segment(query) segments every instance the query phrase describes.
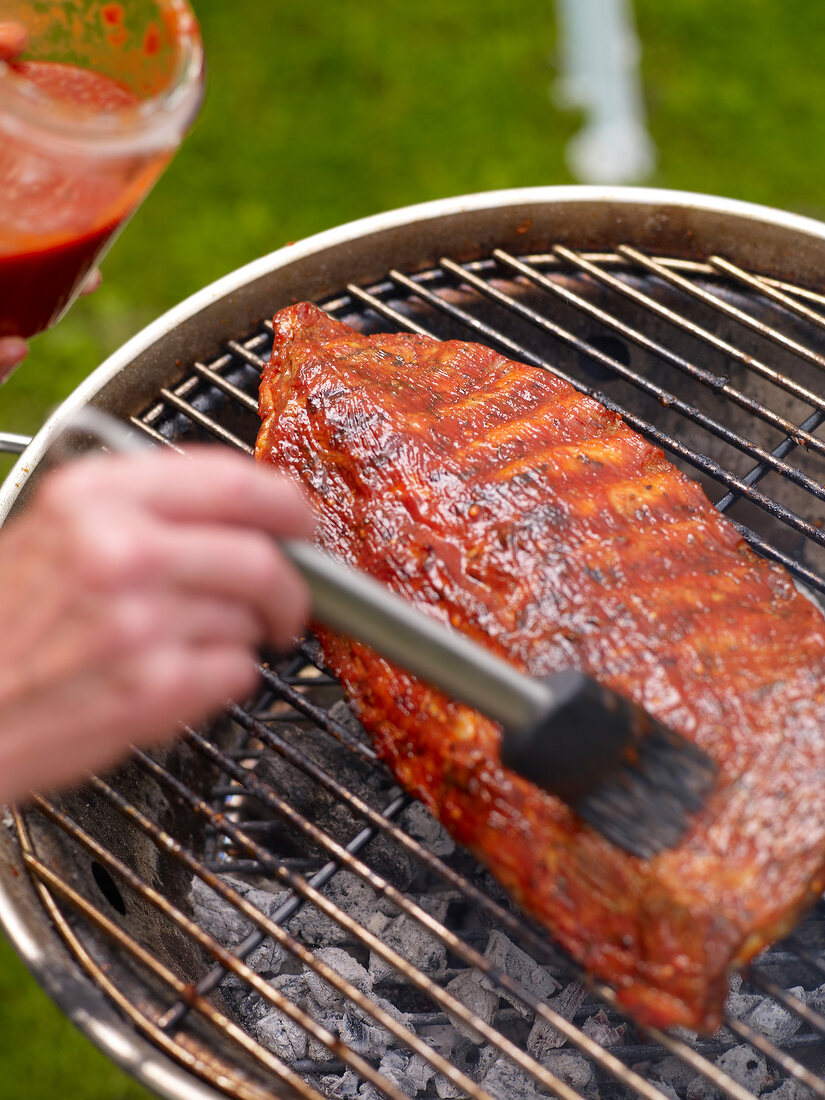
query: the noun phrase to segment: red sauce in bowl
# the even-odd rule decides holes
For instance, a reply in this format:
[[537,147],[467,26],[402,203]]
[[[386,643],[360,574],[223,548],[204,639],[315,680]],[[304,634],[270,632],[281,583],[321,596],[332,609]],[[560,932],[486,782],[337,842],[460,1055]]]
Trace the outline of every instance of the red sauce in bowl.
[[[139,180],[90,162],[88,166],[71,160],[40,161],[26,151],[16,152],[14,141],[1,138],[7,149],[0,151],[0,195],[3,199],[0,217],[0,336],[15,334],[28,338],[56,321],[108,243],[147,188],[147,169],[153,178],[158,172],[157,157],[150,168],[139,171]],[[68,64],[35,61],[14,63],[10,68],[55,102],[107,113],[136,104],[140,99],[130,90],[105,75]]]
[[139,102],[139,98],[129,89],[115,80],[100,73],[73,65],[58,62],[28,61],[11,64],[12,70],[35,86],[41,92],[53,100],[99,111],[108,111],[133,106]]

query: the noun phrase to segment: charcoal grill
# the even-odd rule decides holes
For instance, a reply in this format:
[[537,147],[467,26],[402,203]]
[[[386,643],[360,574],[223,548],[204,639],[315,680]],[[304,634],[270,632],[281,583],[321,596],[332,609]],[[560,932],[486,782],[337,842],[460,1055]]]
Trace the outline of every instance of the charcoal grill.
[[[789,939],[761,955],[733,986],[725,1026],[711,1037],[641,1028],[622,1018],[611,989],[580,983],[581,973],[383,772],[308,637],[288,660],[261,665],[259,694],[161,752],[136,752],[124,768],[73,791],[6,810],[0,832],[0,918],[17,951],[69,1016],[110,1056],[163,1098],[259,1100],[269,1096],[406,1097],[678,1097],[825,1096],[825,907],[816,908]],[[761,554],[786,566],[814,600],[825,591],[825,226],[802,218],[715,198],[658,191],[546,188],[469,196],[370,218],[274,253],[207,288],[147,328],[89,377],[29,444],[0,492],[0,519],[17,511],[52,459],[52,445],[76,409],[89,402],[116,414],[162,445],[212,439],[250,454],[256,436],[256,381],[271,344],[269,315],[304,297],[367,332],[393,328],[478,341],[560,375],[615,409],[695,478]],[[27,440],[9,434],[4,446],[22,451]]]

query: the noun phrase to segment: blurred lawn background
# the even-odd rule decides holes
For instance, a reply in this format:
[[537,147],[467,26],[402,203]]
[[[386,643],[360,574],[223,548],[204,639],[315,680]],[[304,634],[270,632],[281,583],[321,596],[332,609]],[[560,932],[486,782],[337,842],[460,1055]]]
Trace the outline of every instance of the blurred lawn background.
[[[209,69],[208,95],[199,122],[178,157],[105,261],[103,288],[79,304],[55,330],[34,340],[29,360],[0,391],[0,428],[33,433],[53,407],[114,349],[159,314],[219,276],[286,243],[365,215],[431,199],[498,188],[574,182],[565,166],[564,149],[581,120],[552,106],[556,33],[552,0],[364,0],[348,3],[245,0],[194,0],[204,33]],[[825,100],[822,75],[825,5],[753,0],[634,0],[643,49],[642,70],[649,123],[660,160],[649,185],[726,195],[825,218]],[[97,1053],[38,989],[7,944],[0,945],[0,1100],[137,1100],[149,1095]],[[11,463],[0,458],[0,475]]]

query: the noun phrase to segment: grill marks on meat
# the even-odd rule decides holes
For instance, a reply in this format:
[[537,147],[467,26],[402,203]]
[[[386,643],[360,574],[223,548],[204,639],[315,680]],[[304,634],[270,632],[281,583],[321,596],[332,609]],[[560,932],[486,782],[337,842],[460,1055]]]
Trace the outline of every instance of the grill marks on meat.
[[754,555],[694,484],[614,414],[543,371],[509,361],[486,347],[408,335],[364,336],[304,303],[276,315],[274,352],[261,384],[258,460],[273,462],[303,481],[316,511],[320,544],[536,676],[574,665],[629,696],[707,751],[721,767],[718,785],[679,846],[643,862],[615,848],[556,799],[500,766],[497,726],[390,665],[364,646],[319,628],[326,657],[392,771],[589,971],[615,986],[624,1005],[647,1023],[712,1028],[719,1022],[729,969],[784,932],[823,889],[825,860],[825,729],[825,622],[784,572]]

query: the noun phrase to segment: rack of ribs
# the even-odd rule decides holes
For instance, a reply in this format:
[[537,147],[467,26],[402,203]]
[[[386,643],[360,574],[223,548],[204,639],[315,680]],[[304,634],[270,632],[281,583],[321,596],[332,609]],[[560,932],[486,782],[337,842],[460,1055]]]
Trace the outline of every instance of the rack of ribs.
[[306,303],[276,314],[273,355],[261,378],[258,456],[300,480],[316,512],[318,544],[537,677],[575,666],[632,699],[709,754],[719,766],[718,782],[679,845],[643,861],[613,846],[560,801],[500,765],[498,726],[393,666],[364,645],[316,626],[324,654],[380,754],[403,785],[485,864],[522,908],[540,922],[589,973],[613,985],[623,1006],[645,1024],[713,1029],[721,1019],[729,972],[789,929],[825,886],[825,620],[784,570],[755,555],[695,484],[614,413],[547,372],[510,361],[486,346],[405,334],[365,336]]

